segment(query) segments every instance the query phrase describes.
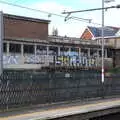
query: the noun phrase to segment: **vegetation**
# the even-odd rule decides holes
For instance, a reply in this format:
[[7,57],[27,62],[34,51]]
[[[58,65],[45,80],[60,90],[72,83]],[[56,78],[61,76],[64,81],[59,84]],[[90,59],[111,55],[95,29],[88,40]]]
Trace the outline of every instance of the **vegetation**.
[[109,69],[107,72],[114,74],[119,74],[120,72],[120,67],[116,67],[116,68]]

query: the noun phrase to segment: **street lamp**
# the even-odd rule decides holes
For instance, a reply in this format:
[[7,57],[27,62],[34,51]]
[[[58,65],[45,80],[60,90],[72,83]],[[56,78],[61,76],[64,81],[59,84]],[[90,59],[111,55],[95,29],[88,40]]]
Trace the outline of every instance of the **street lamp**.
[[104,3],[109,3],[115,1],[113,0],[102,0],[102,34],[101,32],[102,40],[102,72],[101,70],[102,74],[101,77],[102,75],[102,83],[104,83]]
[[[101,32],[102,38],[102,84],[104,81],[104,9],[102,9],[102,34]],[[104,8],[104,0],[102,0],[102,8]]]

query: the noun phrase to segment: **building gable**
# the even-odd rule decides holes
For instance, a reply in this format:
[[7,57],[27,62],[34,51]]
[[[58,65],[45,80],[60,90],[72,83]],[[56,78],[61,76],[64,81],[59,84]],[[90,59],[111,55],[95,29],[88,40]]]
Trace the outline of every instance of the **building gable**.
[[[88,26],[83,33],[81,37],[83,39],[88,39],[86,40],[91,39],[101,38],[102,36],[102,27],[94,27]],[[114,36],[118,35],[119,37],[120,33],[119,28],[115,27],[108,26],[104,27],[104,37],[113,36]]]
[[94,37],[92,33],[90,32],[88,28],[87,27],[81,36],[81,39],[89,40],[93,38]]

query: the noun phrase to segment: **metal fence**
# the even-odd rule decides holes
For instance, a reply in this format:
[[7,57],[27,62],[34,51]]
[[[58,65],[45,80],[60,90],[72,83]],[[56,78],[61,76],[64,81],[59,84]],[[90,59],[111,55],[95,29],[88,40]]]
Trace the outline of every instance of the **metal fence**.
[[5,110],[10,108],[23,106],[39,104],[44,104],[48,103],[65,101],[78,100],[76,99],[81,100],[106,96],[120,95],[120,79],[119,81],[120,76],[114,76],[106,77],[105,80],[105,84],[101,83],[101,76],[99,71],[95,70],[85,70],[59,71],[51,71],[47,70],[47,71],[32,72],[24,71],[4,71],[3,75],[0,78],[0,108],[1,110]]

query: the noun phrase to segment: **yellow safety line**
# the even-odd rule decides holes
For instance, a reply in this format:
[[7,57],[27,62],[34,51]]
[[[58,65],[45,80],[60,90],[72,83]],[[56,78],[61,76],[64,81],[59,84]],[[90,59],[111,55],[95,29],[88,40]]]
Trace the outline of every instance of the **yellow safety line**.
[[77,108],[81,109],[85,109],[86,107],[86,109],[92,107],[90,108],[97,106],[104,106],[102,105],[106,106],[106,104],[109,108],[108,104],[111,104],[109,105],[113,104],[114,105],[113,103],[119,104],[120,106],[120,100],[115,100],[113,101],[106,101],[98,103],[94,103],[85,105],[76,106],[72,106],[68,107],[70,106],[62,108],[58,108],[54,109],[54,108],[50,110],[39,111],[37,112],[22,114],[13,116],[5,117],[0,118],[0,120],[6,120],[11,119],[12,120],[13,118],[16,119],[14,118],[18,119],[17,118],[25,117],[29,117],[32,116],[30,117],[37,115],[39,112],[39,115],[41,115],[45,113],[52,113],[53,112],[58,113],[56,112],[60,113],[61,109],[63,111],[68,111],[66,112],[74,110],[75,112],[75,109],[79,109]]

